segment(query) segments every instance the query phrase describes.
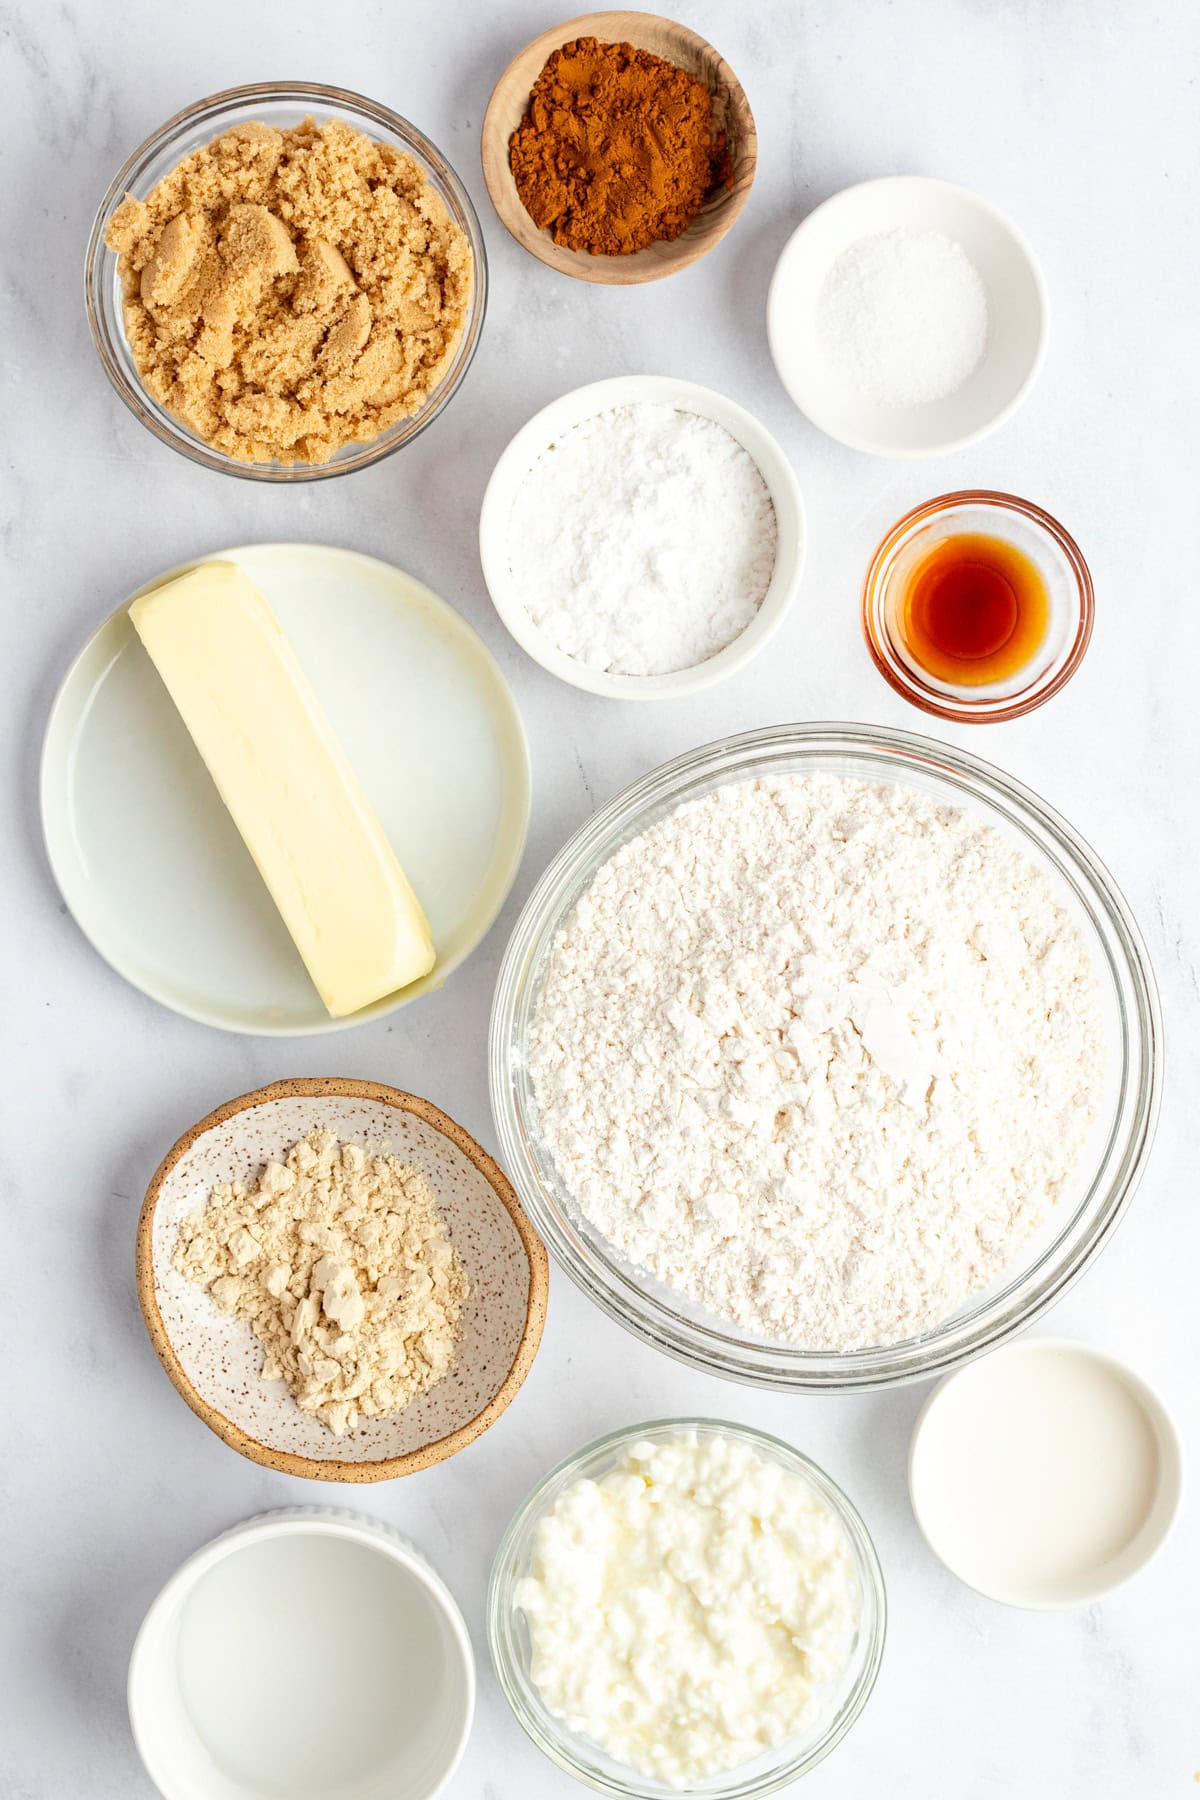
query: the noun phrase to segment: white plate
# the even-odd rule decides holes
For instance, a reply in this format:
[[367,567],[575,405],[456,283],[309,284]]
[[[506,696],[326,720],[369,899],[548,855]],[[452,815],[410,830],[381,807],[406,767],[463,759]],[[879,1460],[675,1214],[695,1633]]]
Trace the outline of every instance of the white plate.
[[[628,376],[606,379],[569,392],[539,411],[513,438],[497,462],[485,492],[480,515],[480,551],[485,580],[497,611],[517,643],[543,668],[584,691],[612,698],[647,700],[671,699],[700,691],[737,672],[763,648],[779,627],[800,585],[808,543],[801,491],[788,459],[776,440],[748,411],[717,392],[684,380],[655,376]],[[517,491],[531,467],[557,436],[603,411],[638,404],[664,405],[711,420],[724,428],[752,457],[768,489],[776,514],[777,544],[774,570],[757,613],[743,632],[720,652],[694,667],[662,675],[627,675],[597,670],[560,650],[535,624],[512,577],[509,559],[509,523]]]
[[42,819],[49,859],[64,898],[81,929],[111,966],[153,999],[200,1022],[248,1034],[281,1035],[328,1032],[380,1016],[442,983],[484,937],[513,885],[523,847],[530,797],[528,750],[514,699],[488,650],[453,609],[414,579],[377,559],[331,547],[278,544],[219,551],[214,556],[237,562],[270,601],[308,674],[429,917],[439,960],[429,976],[343,1020],[329,1018],[242,840],[122,605],[94,634],[68,672],[51,711],[41,763]]
[[[1016,410],[1035,380],[1044,358],[1048,329],[1048,303],[1042,275],[1028,243],[1006,219],[975,194],[949,183],[919,177],[891,177],[864,182],[834,195],[806,217],[788,241],[777,263],[768,296],[768,337],[777,372],[795,403],[822,431],[852,448],[897,457],[932,455],[960,448],[993,431]],[[958,243],[974,265],[987,292],[988,338],[980,363],[959,389],[933,403],[905,407],[881,405],[846,385],[821,352],[816,329],[817,300],[828,271],[840,255],[862,236],[898,229],[940,232]]]

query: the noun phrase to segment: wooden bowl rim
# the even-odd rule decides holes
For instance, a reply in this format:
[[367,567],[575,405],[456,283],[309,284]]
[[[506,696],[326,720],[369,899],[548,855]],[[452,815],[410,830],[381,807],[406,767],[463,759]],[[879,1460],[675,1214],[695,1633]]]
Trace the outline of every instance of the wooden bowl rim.
[[[542,1338],[546,1313],[549,1273],[548,1256],[502,1169],[468,1132],[433,1103],[411,1093],[371,1080],[330,1077],[282,1079],[221,1104],[184,1133],[165,1155],[148,1186],[139,1217],[136,1241],[136,1287],[140,1307],[154,1350],[173,1385],[192,1411],[227,1444],[261,1466],[307,1479],[359,1483],[393,1479],[428,1468],[454,1455],[484,1433],[506,1409],[528,1375]],[[410,1113],[449,1139],[486,1179],[514,1223],[527,1255],[530,1275],[525,1321],[516,1354],[501,1386],[474,1417],[441,1438],[398,1456],[355,1462],[272,1449],[240,1428],[199,1395],[181,1364],[164,1325],[157,1301],[153,1256],[153,1222],[163,1182],[201,1136],[246,1111],[274,1101],[297,1097],[366,1099]]]
[[[694,264],[721,242],[739,218],[754,180],[757,162],[757,130],[748,98],[732,67],[709,40],[681,22],[656,13],[615,9],[581,15],[537,35],[511,58],[494,85],[481,126],[480,152],[484,180],[497,217],[520,247],[557,272],[573,278],[606,285],[636,285],[668,276]],[[618,19],[643,20],[672,28],[698,58],[712,59],[739,118],[739,168],[745,176],[710,223],[708,232],[700,242],[691,241],[696,220],[677,239],[624,256],[595,255],[558,246],[548,232],[535,226],[519,197],[510,171],[506,140],[493,168],[490,146],[498,136],[497,110],[500,91],[521,62],[536,55],[544,62],[556,50],[582,36],[595,36],[606,42],[632,41],[622,34],[614,39],[604,22]],[[528,237],[518,229],[524,221],[528,227]]]

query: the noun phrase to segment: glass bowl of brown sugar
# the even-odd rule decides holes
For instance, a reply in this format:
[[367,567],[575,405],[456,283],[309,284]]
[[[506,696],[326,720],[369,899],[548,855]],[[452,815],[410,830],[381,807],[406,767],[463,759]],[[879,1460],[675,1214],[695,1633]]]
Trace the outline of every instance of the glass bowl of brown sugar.
[[[169,120],[126,159],[100,203],[88,243],[85,266],[86,307],[92,335],[106,374],[125,404],[160,441],[205,467],[252,480],[282,483],[326,479],[367,467],[409,444],[440,415],[461,385],[480,342],[488,285],[485,244],[475,210],[461,179],[428,137],[390,108],[352,92],[315,83],[269,82],[237,87],[198,101]],[[335,143],[326,136],[316,149],[327,160],[354,154],[353,135],[409,160],[401,177],[418,193],[436,197],[440,243],[453,246],[456,275],[454,301],[442,310],[440,353],[432,365],[405,367],[402,330],[376,299],[388,272],[361,275],[348,242],[318,241],[293,222],[291,247],[279,222],[261,217],[271,207],[244,203],[194,227],[224,248],[230,230],[258,234],[279,259],[266,273],[296,318],[275,316],[266,330],[308,326],[303,349],[309,365],[264,368],[243,312],[232,321],[233,348],[211,344],[227,321],[216,309],[172,307],[174,282],[194,276],[182,255],[174,268],[163,250],[164,230],[138,278],[123,279],[121,257],[105,242],[129,194],[144,202],[187,159],[235,131],[267,143],[283,132],[288,148],[303,141],[308,121],[314,141],[335,121],[342,128]],[[207,357],[217,371],[211,383],[203,369],[204,404],[186,393],[182,349]],[[181,352],[155,365],[154,340],[173,336]],[[289,441],[272,442],[272,425],[283,417]],[[166,325],[160,330],[148,306],[161,306]],[[252,182],[243,191],[247,203],[262,197]],[[363,201],[369,205],[372,183],[362,180]],[[234,315],[245,295],[233,295]]]

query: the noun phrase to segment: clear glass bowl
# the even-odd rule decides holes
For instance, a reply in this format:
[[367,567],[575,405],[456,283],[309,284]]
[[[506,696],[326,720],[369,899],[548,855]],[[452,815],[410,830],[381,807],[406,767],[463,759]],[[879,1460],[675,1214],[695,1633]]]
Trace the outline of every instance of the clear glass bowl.
[[[1014,495],[984,490],[968,490],[943,495],[914,508],[893,526],[873,556],[864,585],[862,617],[865,638],[875,665],[900,696],[926,712],[962,723],[995,723],[1027,714],[1059,692],[1077,669],[1089,645],[1094,620],[1094,593],[1090,573],[1079,547],[1058,521],[1039,507]],[[1030,659],[1002,681],[978,686],[955,685],[934,677],[907,653],[900,622],[909,571],[943,538],[966,533],[981,533],[1012,544],[1032,561],[1044,580],[1050,613],[1044,638]]]
[[[703,1418],[674,1418],[633,1425],[606,1435],[563,1461],[541,1482],[517,1512],[496,1555],[489,1588],[487,1621],[490,1651],[499,1683],[519,1723],[542,1752],[576,1779],[602,1793],[634,1800],[667,1800],[671,1796],[696,1796],[708,1800],[751,1800],[770,1794],[812,1770],[845,1736],[867,1703],[879,1672],[886,1633],[886,1592],[878,1558],[862,1518],[840,1488],[816,1465],[784,1441],[744,1425]],[[840,1521],[848,1538],[859,1590],[859,1619],[849,1660],[810,1733],[736,1769],[681,1790],[638,1774],[571,1730],[548,1709],[530,1675],[531,1647],[528,1625],[514,1598],[516,1585],[530,1570],[536,1526],[566,1488],[581,1479],[598,1479],[632,1446],[645,1440],[660,1441],[694,1430],[700,1435],[733,1438],[806,1481]]]
[[[478,345],[486,310],[487,270],[485,247],[477,215],[462,181],[428,138],[399,114],[354,92],[314,83],[271,82],[240,86],[203,99],[173,117],[132,154],[114,178],[99,207],[88,242],[85,265],[86,306],[91,332],[107,376],[130,410],[162,442],[208,468],[252,480],[286,482],[327,479],[367,467],[410,443],[442,412],[462,382]],[[142,385],[125,336],[118,258],[104,246],[104,235],[112,213],[130,191],[143,197],[189,153],[238,123],[260,122],[282,128],[296,125],[311,114],[320,121],[334,115],[373,139],[393,145],[413,156],[469,241],[474,263],[474,282],[468,313],[454,356],[440,384],[414,415],[401,420],[369,442],[347,445],[324,464],[244,462],[210,446],[150,397]]]
[[[1161,1096],[1162,1028],[1156,988],[1140,931],[1106,869],[1069,825],[1022,783],[963,751],[911,734],[852,724],[807,724],[764,729],[702,747],[647,774],[589,819],[551,862],[528,900],[507,947],[493,1003],[489,1052],[491,1095],[503,1163],[542,1238],[574,1281],[610,1316],[657,1347],[692,1365],[748,1383],[795,1391],[842,1391],[880,1388],[947,1372],[1027,1326],[1068,1290],[1112,1235],[1136,1188],[1151,1146]],[[559,1177],[544,1143],[526,1058],[531,1013],[553,941],[566,915],[599,867],[624,843],[681,803],[729,782],[785,773],[830,774],[916,787],[987,821],[1022,848],[1046,874],[1084,936],[1097,970],[1106,1042],[1106,1072],[1097,1118],[1078,1171],[1047,1222],[1002,1279],[937,1328],[896,1344],[840,1353],[809,1350],[749,1335],[706,1312],[628,1261],[584,1219]]]

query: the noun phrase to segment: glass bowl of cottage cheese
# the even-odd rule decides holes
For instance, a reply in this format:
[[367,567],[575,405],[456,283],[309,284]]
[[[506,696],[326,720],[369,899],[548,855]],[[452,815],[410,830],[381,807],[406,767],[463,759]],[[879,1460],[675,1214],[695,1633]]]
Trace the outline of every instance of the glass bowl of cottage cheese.
[[515,1516],[495,1558],[488,1599],[488,1638],[500,1685],[523,1729],[551,1760],[599,1793],[649,1800],[684,1794],[711,1800],[747,1800],[774,1792],[815,1767],[846,1735],[871,1695],[883,1654],[887,1607],[879,1560],[859,1513],[831,1479],[789,1444],[744,1425],[687,1417],[634,1425],[609,1434],[568,1458],[543,1480]]
[[728,1377],[793,1391],[871,1389],[944,1373],[1019,1331],[1060,1298],[1110,1239],[1134,1192],[1151,1146],[1161,1093],[1162,1029],[1155,984],[1139,929],[1110,875],[1081,837],[1028,788],[970,754],[924,738],[865,725],[773,727],[707,746],[649,773],[588,820],[547,868],[518,921],[498,979],[491,1028],[491,1086],[502,1160],[549,1249],[602,1310],[670,1355]]

